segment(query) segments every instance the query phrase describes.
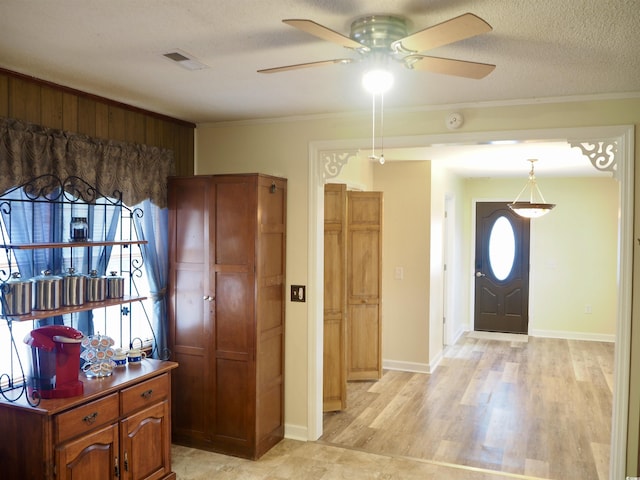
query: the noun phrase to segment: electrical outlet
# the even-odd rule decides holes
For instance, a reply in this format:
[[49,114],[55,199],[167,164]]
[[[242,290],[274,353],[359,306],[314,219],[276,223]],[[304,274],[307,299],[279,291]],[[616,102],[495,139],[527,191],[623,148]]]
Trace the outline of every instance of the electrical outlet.
[[291,301],[294,302],[305,302],[306,300],[306,286],[300,285],[291,285]]
[[396,266],[398,267],[395,267],[395,279],[398,280],[403,280],[404,276],[404,268],[400,266]]

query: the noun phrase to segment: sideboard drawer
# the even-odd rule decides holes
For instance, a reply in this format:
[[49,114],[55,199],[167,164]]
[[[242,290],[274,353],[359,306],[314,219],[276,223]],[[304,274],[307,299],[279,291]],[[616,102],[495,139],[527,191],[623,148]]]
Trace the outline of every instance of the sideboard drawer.
[[119,419],[119,409],[118,394],[114,393],[101,399],[86,404],[54,416],[55,434],[55,439],[56,443],[60,443],[74,437],[88,432],[99,426],[116,421]]
[[170,387],[169,376],[167,373],[141,383],[135,386],[122,390],[120,394],[122,403],[122,415],[125,416],[134,411],[146,406],[168,398],[170,393]]

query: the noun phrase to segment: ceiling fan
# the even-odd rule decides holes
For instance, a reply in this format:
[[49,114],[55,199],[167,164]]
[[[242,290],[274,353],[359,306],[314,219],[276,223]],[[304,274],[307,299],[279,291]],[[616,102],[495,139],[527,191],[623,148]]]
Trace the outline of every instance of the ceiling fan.
[[258,70],[259,73],[274,73],[304,68],[336,64],[347,64],[362,60],[371,61],[374,65],[384,64],[389,58],[401,63],[409,69],[476,79],[484,78],[495,69],[495,65],[448,58],[443,58],[419,54],[422,52],[459,41],[491,31],[492,27],[482,19],[471,13],[467,13],[409,35],[406,20],[402,17],[391,15],[372,15],[359,18],[352,22],[348,37],[308,19],[285,19],[283,22],[302,31],[357,52],[361,58],[343,58],[283,66]]

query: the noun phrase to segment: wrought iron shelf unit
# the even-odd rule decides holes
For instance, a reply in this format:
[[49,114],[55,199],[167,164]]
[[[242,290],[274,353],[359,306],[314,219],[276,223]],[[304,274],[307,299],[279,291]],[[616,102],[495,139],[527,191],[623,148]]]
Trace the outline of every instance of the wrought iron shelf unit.
[[45,242],[37,243],[39,242],[24,244],[4,244],[0,245],[0,248],[4,249],[23,250],[33,250],[53,248],[81,248],[105,246],[118,246],[143,245],[149,243],[146,241],[87,241],[83,242]]
[[[107,196],[81,178],[74,176],[61,179],[53,175],[41,175],[0,194],[0,252],[4,252],[4,257],[0,259],[0,318],[8,327],[10,342],[9,348],[0,347],[0,351],[8,352],[8,365],[0,361],[0,395],[5,401],[16,402],[23,396],[30,405],[37,406],[40,401],[38,393],[27,394],[26,376],[14,336],[13,323],[34,322],[34,328],[47,319],[63,318],[65,323],[78,328],[78,315],[88,311],[92,322],[98,321],[94,312],[104,311],[101,334],[110,335],[109,327],[117,333],[123,345],[133,343],[132,305],[139,305],[144,317],[135,320],[146,322],[151,332],[153,352],[157,352],[156,336],[143,302],[149,297],[139,290],[136,280],[143,277],[144,256],[142,247],[149,242],[140,239],[139,225],[144,213],[141,208],[130,208],[122,202],[122,192],[116,191]],[[67,268],[105,271],[114,252],[120,274],[125,277],[125,297],[61,307],[53,310],[33,310],[18,316],[8,306],[5,297],[13,273],[26,271],[31,276],[44,269],[63,274]],[[88,240],[70,241],[66,229],[74,217],[87,216],[89,232]],[[113,312],[107,316],[108,307],[121,306],[113,323]]]
[[76,306],[66,306],[53,310],[32,310],[29,314],[19,315],[7,315],[3,316],[8,320],[15,321],[26,321],[46,319],[55,316],[75,313],[113,306],[128,304],[134,302],[146,300],[147,297],[141,296],[124,296],[126,297],[115,299],[109,299],[102,301],[87,303]]

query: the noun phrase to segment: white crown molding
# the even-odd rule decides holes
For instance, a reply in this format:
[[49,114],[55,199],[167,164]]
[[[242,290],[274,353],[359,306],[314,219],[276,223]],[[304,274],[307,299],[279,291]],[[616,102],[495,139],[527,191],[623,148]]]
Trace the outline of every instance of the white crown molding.
[[[447,111],[467,109],[474,109],[519,106],[530,106],[534,105],[618,100],[640,98],[640,92],[626,92],[622,93],[615,93],[558,97],[549,97],[529,99],[520,99],[497,101],[473,102],[432,105],[422,105],[413,107],[397,108],[391,108],[385,105],[385,113],[398,113],[396,114],[419,112]],[[361,110],[357,111],[288,116],[229,121],[196,123],[196,127],[210,128],[215,127],[242,126],[319,120],[328,119],[359,117],[363,115],[371,115],[369,110]]]

